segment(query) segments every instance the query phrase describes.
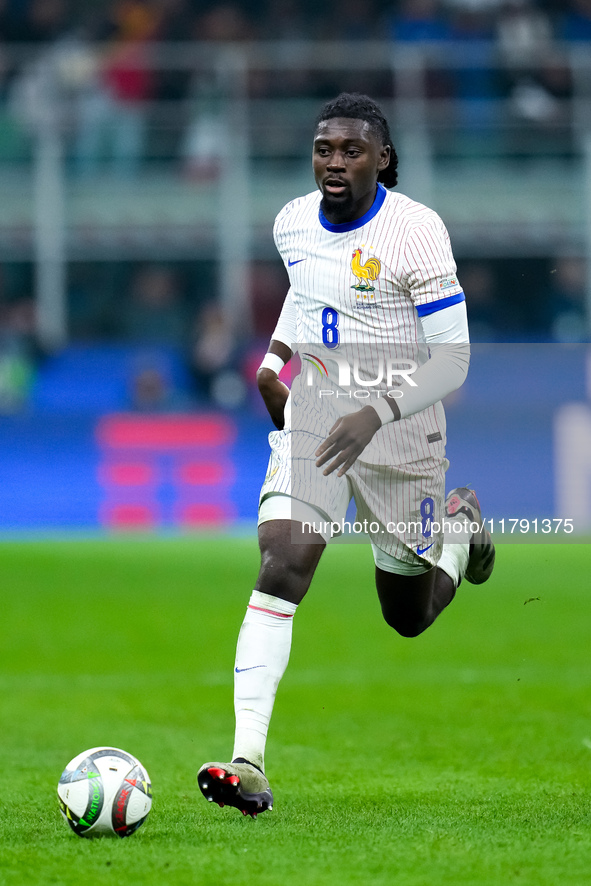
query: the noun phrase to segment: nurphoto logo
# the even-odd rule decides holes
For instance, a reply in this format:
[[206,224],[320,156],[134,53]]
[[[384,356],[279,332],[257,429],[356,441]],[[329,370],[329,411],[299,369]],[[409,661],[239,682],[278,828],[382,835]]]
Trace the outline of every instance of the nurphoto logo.
[[[330,353],[330,362],[336,364],[336,378],[331,378],[325,362],[313,353],[308,352],[301,355],[307,364],[306,383],[307,387],[317,387],[319,382],[325,379],[335,382],[338,388],[346,390],[320,389],[317,395],[321,398],[330,396],[356,398],[361,399],[370,397],[373,392],[377,397],[385,396],[395,399],[401,398],[403,393],[398,386],[404,381],[414,388],[417,384],[412,377],[419,365],[413,360],[373,355],[371,370],[362,365],[359,356],[350,361],[341,354]],[[354,386],[358,387],[354,390],[350,390]]]

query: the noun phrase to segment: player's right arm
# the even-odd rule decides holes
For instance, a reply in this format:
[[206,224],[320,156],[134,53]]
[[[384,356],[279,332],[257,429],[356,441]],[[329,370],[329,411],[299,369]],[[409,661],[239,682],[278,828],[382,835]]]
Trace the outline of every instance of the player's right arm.
[[[289,394],[289,388],[277,377],[282,367],[288,362],[292,355],[291,350],[282,342],[272,339],[263,362],[257,372],[257,384],[261,395],[275,427],[282,430],[285,424],[284,410]],[[277,357],[277,362],[267,359],[270,357]],[[272,364],[276,368],[271,368]]]
[[296,339],[297,332],[295,311],[290,290],[287,295],[267,352],[257,373],[257,382],[259,390],[275,427],[283,430],[285,423],[285,405],[289,396],[289,388],[279,380],[278,376],[282,368],[292,357],[291,345]]

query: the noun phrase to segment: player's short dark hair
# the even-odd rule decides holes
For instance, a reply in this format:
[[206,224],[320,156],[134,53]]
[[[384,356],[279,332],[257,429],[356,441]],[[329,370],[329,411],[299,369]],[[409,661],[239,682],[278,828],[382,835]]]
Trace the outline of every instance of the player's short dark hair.
[[388,166],[378,174],[378,180],[388,188],[393,187],[397,184],[398,157],[392,142],[388,124],[382,110],[369,96],[358,93],[341,93],[337,98],[326,103],[321,110],[316,120],[316,127],[323,121],[338,117],[360,119],[369,123],[371,131],[383,144],[390,146],[390,161]]

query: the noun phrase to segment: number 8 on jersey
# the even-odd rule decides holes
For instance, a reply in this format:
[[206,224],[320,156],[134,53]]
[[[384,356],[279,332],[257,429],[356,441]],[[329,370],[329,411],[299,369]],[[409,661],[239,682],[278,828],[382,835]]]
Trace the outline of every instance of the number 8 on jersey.
[[335,309],[329,307],[325,307],[322,312],[322,341],[325,346],[330,349],[334,349],[338,347],[339,343],[339,333],[338,329],[339,315]]

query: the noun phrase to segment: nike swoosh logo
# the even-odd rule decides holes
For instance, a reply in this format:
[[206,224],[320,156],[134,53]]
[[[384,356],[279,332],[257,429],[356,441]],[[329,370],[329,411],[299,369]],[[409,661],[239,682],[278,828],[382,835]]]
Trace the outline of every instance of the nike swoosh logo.
[[256,666],[253,666],[245,668],[240,668],[236,667],[235,670],[236,673],[242,673],[242,672],[254,669],[268,667],[265,665],[260,665]]
[[421,555],[427,551],[432,547],[434,543],[431,543],[430,545],[424,548],[417,547],[417,551],[416,551],[418,555]]
[[292,266],[305,260],[306,260],[306,258],[302,258],[294,261],[290,260],[288,260],[288,267],[292,267]]

